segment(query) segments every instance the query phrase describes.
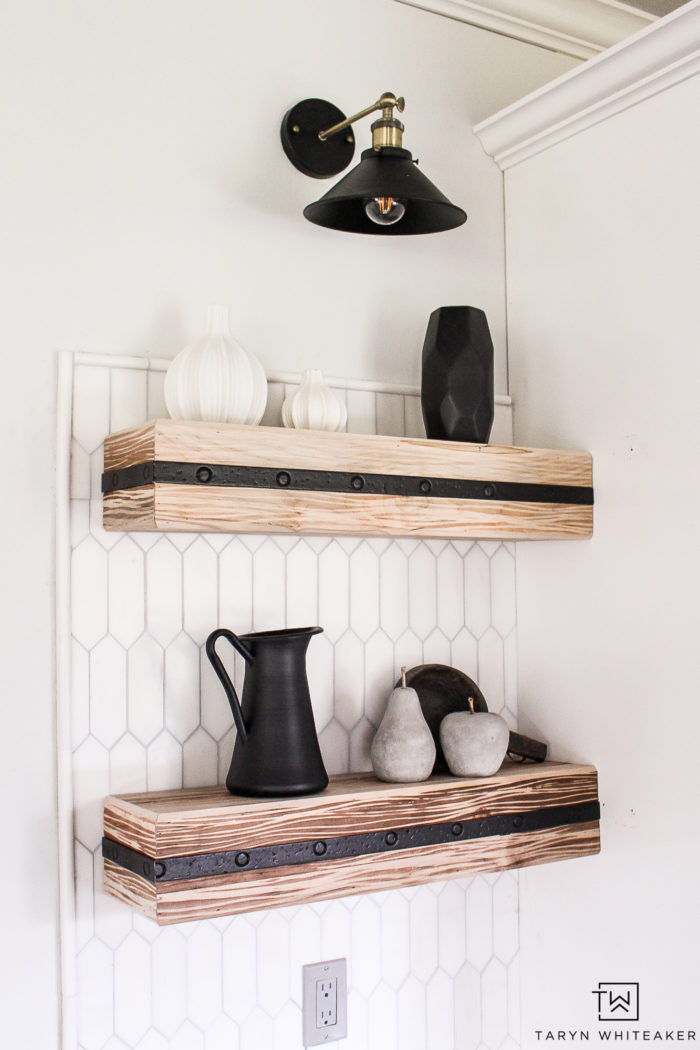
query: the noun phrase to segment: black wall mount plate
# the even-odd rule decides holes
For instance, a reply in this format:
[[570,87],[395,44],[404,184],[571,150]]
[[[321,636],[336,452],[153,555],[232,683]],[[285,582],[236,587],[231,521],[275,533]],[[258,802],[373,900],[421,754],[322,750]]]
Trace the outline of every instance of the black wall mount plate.
[[350,164],[354,156],[355,140],[352,128],[347,128],[322,142],[318,137],[318,133],[344,120],[346,115],[333,104],[324,100],[311,98],[301,101],[291,108],[284,116],[281,127],[281,140],[285,154],[294,166],[305,175],[315,178],[327,178],[337,175]]

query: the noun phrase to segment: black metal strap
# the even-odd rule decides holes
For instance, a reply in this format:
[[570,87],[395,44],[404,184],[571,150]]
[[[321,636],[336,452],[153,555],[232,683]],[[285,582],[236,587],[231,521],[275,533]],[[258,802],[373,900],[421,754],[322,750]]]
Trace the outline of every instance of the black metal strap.
[[141,463],[121,470],[107,471],[102,476],[102,492],[108,493],[154,483],[202,486],[237,487],[419,497],[583,505],[593,505],[593,488],[582,486],[456,479],[447,478],[352,472],[158,461]]
[[370,833],[252,848],[242,845],[236,849],[210,853],[153,859],[107,837],[103,838],[103,857],[153,883],[233,874],[252,870],[271,869],[320,861],[336,860],[490,837],[499,837],[600,820],[600,809],[598,800],[566,806],[549,807],[533,811],[497,815],[484,818],[456,819],[446,823],[414,826]]

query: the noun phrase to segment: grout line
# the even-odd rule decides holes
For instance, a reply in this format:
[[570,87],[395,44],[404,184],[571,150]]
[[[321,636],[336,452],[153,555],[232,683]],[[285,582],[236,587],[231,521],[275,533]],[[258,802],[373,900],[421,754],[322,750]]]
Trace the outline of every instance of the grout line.
[[74,356],[68,351],[59,351],[57,371],[55,493],[55,628],[56,750],[59,901],[60,1004],[60,1041],[62,1050],[73,1050],[77,1045],[76,1009],[77,1003],[76,905],[73,846],[73,800],[71,734],[71,694],[70,667],[71,654],[70,587],[70,507],[69,500]]

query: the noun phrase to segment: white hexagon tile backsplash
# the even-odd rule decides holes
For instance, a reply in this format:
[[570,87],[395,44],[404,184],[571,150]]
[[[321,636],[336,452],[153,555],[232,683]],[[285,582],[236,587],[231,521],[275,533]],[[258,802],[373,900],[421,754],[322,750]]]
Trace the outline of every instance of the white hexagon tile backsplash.
[[[206,635],[219,624],[239,631],[318,623],[325,629],[308,647],[309,682],[323,755],[330,773],[369,769],[369,744],[400,666],[432,661],[454,664],[478,680],[492,708],[515,724],[515,555],[511,544],[379,539],[106,533],[101,524],[102,441],[108,432],[163,414],[162,371],[117,360],[108,367],[82,356],[74,366],[71,507],[72,752],[76,890],[78,1050],[298,1050],[301,1046],[301,966],[308,962],[346,956],[349,969],[347,1050],[507,1050],[518,1046],[518,873],[510,872],[160,929],[103,893],[101,865],[102,803],[106,794],[223,782],[234,739],[228,703],[202,651]],[[352,390],[349,429],[417,433],[417,397]],[[270,405],[281,403],[282,385],[271,391]]]

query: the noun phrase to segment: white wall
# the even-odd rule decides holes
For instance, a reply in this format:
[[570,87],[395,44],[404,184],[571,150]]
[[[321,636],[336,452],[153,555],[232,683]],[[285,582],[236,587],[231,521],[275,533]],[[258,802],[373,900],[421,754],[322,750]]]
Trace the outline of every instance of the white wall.
[[[4,720],[0,769],[4,841],[12,844],[12,864],[3,866],[3,943],[13,947],[2,980],[3,1035],[8,1044],[33,1045],[50,1050],[56,1043],[57,992],[52,619],[53,410],[55,347],[169,356],[200,330],[207,301],[230,302],[236,335],[272,369],[319,364],[336,374],[414,382],[429,310],[448,302],[471,302],[487,309],[497,347],[497,391],[505,390],[502,187],[500,175],[468,130],[475,121],[569,67],[572,61],[383,0],[279,0],[266,4],[153,0],[149,3],[30,0],[3,7],[0,35],[0,88],[3,154],[0,173],[2,436],[12,474],[12,499],[6,499],[0,537],[5,553],[2,612]],[[406,140],[436,183],[471,213],[465,228],[436,238],[386,241],[328,233],[303,222],[300,209],[327,186],[305,179],[288,164],[278,143],[278,127],[285,108],[307,95],[327,96],[350,111],[388,88],[406,94]]]
[[640,981],[641,1028],[697,1028],[698,862],[697,805],[700,789],[698,758],[700,654],[697,631],[700,572],[697,524],[700,502],[697,390],[700,381],[698,275],[700,155],[697,133],[700,81],[696,76],[506,172],[506,204],[509,340],[516,443],[592,450],[596,499],[594,537],[590,544],[518,544],[519,709],[523,730],[550,740],[554,757],[591,761],[599,767],[602,804],[602,856],[525,872],[521,879],[521,936],[523,971],[523,1047],[536,1047],[535,1029],[595,1028],[593,989],[599,981]]

